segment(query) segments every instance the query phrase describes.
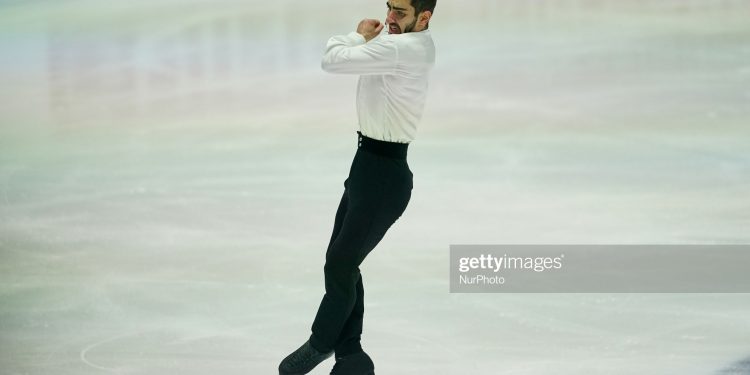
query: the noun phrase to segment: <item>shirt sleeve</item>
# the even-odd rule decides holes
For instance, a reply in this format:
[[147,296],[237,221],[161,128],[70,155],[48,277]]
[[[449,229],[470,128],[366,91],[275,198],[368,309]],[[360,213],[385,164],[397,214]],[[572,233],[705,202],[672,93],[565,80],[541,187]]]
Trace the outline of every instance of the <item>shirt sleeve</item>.
[[398,58],[398,53],[395,43],[388,38],[377,37],[367,42],[364,36],[356,32],[352,32],[346,35],[335,36],[329,39],[321,65],[322,69],[331,73],[354,74],[364,75],[369,74],[386,74],[394,72]]

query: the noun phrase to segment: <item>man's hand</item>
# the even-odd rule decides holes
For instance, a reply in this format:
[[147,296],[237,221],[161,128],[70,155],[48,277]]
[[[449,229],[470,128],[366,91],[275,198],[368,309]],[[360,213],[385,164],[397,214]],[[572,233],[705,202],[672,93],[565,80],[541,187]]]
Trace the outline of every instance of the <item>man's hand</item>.
[[382,30],[384,26],[379,20],[373,19],[363,19],[359,24],[357,28],[357,32],[365,37],[366,41],[369,42],[373,38],[379,34]]

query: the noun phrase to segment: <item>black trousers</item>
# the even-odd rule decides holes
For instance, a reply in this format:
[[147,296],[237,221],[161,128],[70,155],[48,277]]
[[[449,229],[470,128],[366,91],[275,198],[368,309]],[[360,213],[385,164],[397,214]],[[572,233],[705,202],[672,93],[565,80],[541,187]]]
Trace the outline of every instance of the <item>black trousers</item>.
[[369,138],[358,132],[358,148],[349,171],[349,176],[344,182],[345,189],[336,213],[333,231],[327,250],[324,268],[325,292],[312,325],[311,345],[321,351],[335,350],[337,355],[347,355],[361,350],[360,340],[362,332],[364,308],[364,289],[359,267],[365,258],[381,240],[386,232],[405,210],[410,199],[413,186],[413,175],[407,164],[406,153],[409,144],[386,142]]

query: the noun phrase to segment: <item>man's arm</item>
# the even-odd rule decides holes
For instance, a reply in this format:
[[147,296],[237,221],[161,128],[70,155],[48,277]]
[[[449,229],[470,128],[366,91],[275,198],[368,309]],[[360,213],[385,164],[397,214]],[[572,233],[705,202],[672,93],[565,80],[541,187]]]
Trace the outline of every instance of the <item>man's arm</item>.
[[353,32],[346,35],[336,36],[329,39],[321,65],[323,70],[332,73],[355,74],[386,74],[395,71],[398,55],[396,47],[392,40],[385,38],[379,38],[370,42],[384,27],[376,20],[363,20],[358,27],[358,32]]

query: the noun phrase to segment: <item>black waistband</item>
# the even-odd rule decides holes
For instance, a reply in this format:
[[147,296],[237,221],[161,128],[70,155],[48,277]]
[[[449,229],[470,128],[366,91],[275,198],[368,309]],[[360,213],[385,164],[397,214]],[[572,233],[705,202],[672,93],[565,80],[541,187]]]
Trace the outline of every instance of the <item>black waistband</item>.
[[408,143],[404,143],[390,142],[378,140],[362,135],[360,131],[357,131],[358,137],[358,147],[382,156],[400,159],[406,159],[408,146]]

